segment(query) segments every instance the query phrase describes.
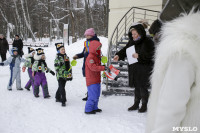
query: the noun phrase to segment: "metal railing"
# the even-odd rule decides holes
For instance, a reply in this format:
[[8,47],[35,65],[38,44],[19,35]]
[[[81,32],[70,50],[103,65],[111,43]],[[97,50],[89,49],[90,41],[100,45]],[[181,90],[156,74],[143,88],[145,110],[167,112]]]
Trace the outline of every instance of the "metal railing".
[[[123,41],[123,38],[127,37],[128,31],[131,26],[132,26],[133,22],[137,22],[141,20],[142,19],[147,19],[150,25],[154,20],[158,19],[160,13],[161,12],[157,11],[146,9],[136,7],[132,7],[122,18],[117,25],[113,32],[109,41],[108,58],[108,67],[111,63],[112,56],[111,55],[112,51],[116,51],[117,53],[118,49],[117,48],[119,44],[117,43]],[[108,84],[106,84],[106,88],[108,92]],[[108,83],[108,78],[107,81]]]

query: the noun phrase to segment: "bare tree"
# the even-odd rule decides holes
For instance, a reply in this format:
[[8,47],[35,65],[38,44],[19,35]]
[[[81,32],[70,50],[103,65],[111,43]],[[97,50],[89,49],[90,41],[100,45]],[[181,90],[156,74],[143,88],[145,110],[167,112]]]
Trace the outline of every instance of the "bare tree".
[[[64,24],[70,23],[69,30],[70,34],[73,38],[73,43],[79,37],[84,37],[84,31],[88,28],[93,27],[98,35],[102,35],[107,36],[108,18],[108,0],[1,0],[0,5],[0,31],[5,35],[7,31],[7,27],[8,23],[12,23],[15,27],[13,34],[20,34],[21,38],[31,37],[35,40],[35,36],[40,38],[47,37],[53,34],[58,37],[62,35],[62,31]],[[50,27],[50,19],[52,22],[52,29],[57,29],[57,32],[53,32]]]
[[33,41],[35,42],[36,41],[35,36],[31,28],[30,24],[27,20],[26,14],[25,13],[24,4],[23,0],[19,0],[21,1],[21,5],[22,9],[25,22],[26,25],[32,36]]

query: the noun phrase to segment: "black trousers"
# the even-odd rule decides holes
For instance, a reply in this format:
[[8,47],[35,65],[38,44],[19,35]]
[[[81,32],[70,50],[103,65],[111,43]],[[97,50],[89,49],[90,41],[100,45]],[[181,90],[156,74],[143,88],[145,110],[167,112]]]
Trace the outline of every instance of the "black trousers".
[[148,88],[146,87],[142,88],[135,88],[135,102],[139,102],[142,98],[142,103],[147,104],[148,103],[148,99],[149,95]]
[[67,81],[64,79],[60,78],[58,81],[58,89],[56,93],[56,99],[61,101],[63,103],[67,102],[66,101],[66,95],[65,86]]
[[2,62],[6,60],[6,52],[5,54],[1,54]]

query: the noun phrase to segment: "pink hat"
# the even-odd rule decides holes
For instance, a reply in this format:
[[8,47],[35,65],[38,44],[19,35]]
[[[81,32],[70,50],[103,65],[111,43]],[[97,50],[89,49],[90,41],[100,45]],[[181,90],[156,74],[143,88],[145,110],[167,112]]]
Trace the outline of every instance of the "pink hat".
[[91,29],[87,29],[84,34],[86,36],[95,36],[95,32],[93,28],[89,28]]

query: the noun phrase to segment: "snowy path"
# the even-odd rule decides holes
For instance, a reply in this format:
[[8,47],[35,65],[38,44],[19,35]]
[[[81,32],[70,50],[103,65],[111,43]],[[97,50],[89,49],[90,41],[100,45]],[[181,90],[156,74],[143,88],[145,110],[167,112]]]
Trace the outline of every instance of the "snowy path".
[[[74,78],[72,82],[67,82],[66,88],[67,98],[68,102],[66,107],[61,107],[60,103],[56,103],[54,98],[57,87],[57,83],[56,78],[49,74],[47,75],[49,90],[51,97],[50,99],[43,99],[42,94],[40,89],[40,97],[36,99],[31,92],[25,91],[17,91],[14,84],[12,92],[7,91],[6,87],[9,79],[9,67],[0,67],[0,133],[144,133],[144,125],[146,118],[146,114],[139,114],[136,112],[128,112],[127,108],[133,104],[133,97],[121,96],[109,96],[107,97],[101,96],[99,106],[104,112],[98,114],[89,116],[84,114],[84,109],[85,103],[81,99],[85,96],[86,90],[85,80],[82,76],[82,59],[78,61],[78,65],[73,68],[73,74]],[[83,47],[83,40],[73,44],[66,48],[67,54],[71,57],[75,54],[81,52]],[[44,49],[47,57],[47,65],[54,71],[53,62],[55,57],[56,51],[54,46]],[[102,37],[100,39],[103,45],[103,52],[106,56],[107,43],[107,39]],[[28,75],[27,72],[22,73],[22,86],[23,88],[28,79]],[[28,49],[24,48],[25,54]],[[102,89],[106,88],[102,85]]]

